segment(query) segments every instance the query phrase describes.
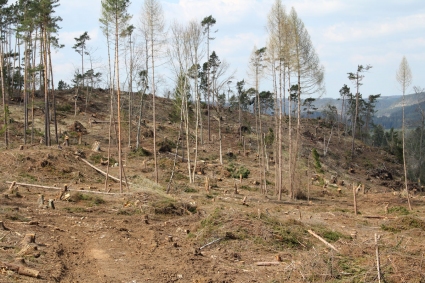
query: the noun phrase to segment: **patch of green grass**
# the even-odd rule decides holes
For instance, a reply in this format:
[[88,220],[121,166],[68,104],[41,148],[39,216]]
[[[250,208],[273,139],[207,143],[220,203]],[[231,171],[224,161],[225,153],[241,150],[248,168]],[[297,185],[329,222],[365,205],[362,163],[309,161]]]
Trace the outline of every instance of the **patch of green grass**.
[[425,231],[425,221],[422,220],[415,217],[407,216],[406,217],[402,217],[394,220],[387,224],[382,224],[381,227],[382,230],[391,232],[395,233],[412,229],[420,229],[424,231]]
[[353,274],[354,278],[352,276],[352,281],[350,282],[364,282],[361,280],[364,280],[364,276],[361,275],[367,270],[359,264],[358,259],[350,257],[341,257],[338,261],[338,266],[345,272],[349,274]]
[[240,185],[240,189],[246,190],[249,191],[258,191],[258,188],[254,187],[251,187],[246,185],[242,185],[241,187]]
[[14,213],[12,214],[7,214],[6,213],[5,218],[11,221],[28,222],[30,221],[30,219],[18,213]]
[[86,209],[82,207],[64,207],[63,209],[69,213],[81,213],[86,212]]
[[72,110],[72,106],[69,104],[59,104],[56,106],[56,110],[59,111],[64,112],[68,112]]
[[342,238],[343,238],[347,239],[351,237],[342,234],[342,233],[335,231],[327,230],[323,230],[319,232],[320,235],[329,242],[335,242]]
[[388,213],[402,215],[408,215],[410,212],[405,207],[399,206],[396,206],[388,208]]
[[19,176],[23,178],[27,179],[31,181],[37,181],[37,178],[35,176],[31,175],[26,172],[22,172],[18,174],[20,175]]
[[212,234],[216,234],[216,231],[220,229],[223,226],[224,222],[224,217],[223,213],[222,208],[218,207],[216,209],[205,218],[201,221],[201,227],[203,230],[203,235],[204,237],[208,237],[212,235]]
[[188,180],[188,176],[185,175],[180,172],[175,172],[174,179],[177,180]]
[[182,215],[188,212],[193,213],[197,210],[196,206],[191,205],[191,204],[180,202],[175,202],[174,200],[170,199],[165,199],[152,203],[153,209],[154,207],[154,212],[155,214],[178,215]]
[[199,191],[194,188],[187,186],[182,190],[186,193],[196,193]]
[[152,153],[142,147],[137,148],[139,149],[135,149],[131,151],[128,155],[128,157],[132,158],[137,157],[144,157],[152,155],[150,154]]
[[226,169],[231,175],[232,178],[240,178],[240,175],[242,175],[242,178],[248,178],[248,177],[250,173],[249,169],[243,166],[241,166],[238,168],[237,169],[233,163],[230,163],[228,167]]
[[212,161],[214,160],[217,160],[218,159],[218,155],[214,154],[212,154],[202,159]]
[[128,216],[132,215],[139,214],[141,213],[140,209],[130,208],[121,208],[123,209],[119,209],[117,213],[119,215],[128,215]]
[[87,194],[80,193],[76,193],[71,197],[71,201],[80,202],[78,201],[83,201],[88,202],[88,205],[91,206],[96,205],[100,205],[105,203],[105,200],[99,196],[96,195],[94,196]]
[[[99,153],[95,154],[92,154],[89,158],[93,163],[100,164],[100,163],[102,159],[106,161],[108,159],[101,154]],[[117,162],[114,158],[110,157],[109,159],[109,164],[111,165],[117,163]]]
[[272,232],[272,237],[267,240],[267,244],[272,246],[275,250],[282,250],[286,248],[294,249],[298,249],[311,246],[311,244],[305,240],[306,233],[306,229],[303,223],[299,221],[291,219],[281,223],[278,219],[267,215],[262,215],[262,220],[266,223],[268,227]]

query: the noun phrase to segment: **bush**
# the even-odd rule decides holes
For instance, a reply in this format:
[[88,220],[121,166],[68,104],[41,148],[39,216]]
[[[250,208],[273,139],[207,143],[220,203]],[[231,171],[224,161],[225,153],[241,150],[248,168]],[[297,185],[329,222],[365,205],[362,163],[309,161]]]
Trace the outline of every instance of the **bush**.
[[151,154],[150,152],[142,147],[137,148],[139,149],[135,149],[130,152],[129,157],[141,157],[150,156]]
[[230,163],[228,167],[226,169],[231,175],[232,178],[239,178],[241,174],[242,176],[242,178],[248,178],[248,177],[250,173],[249,169],[245,168],[247,167],[242,166],[238,168],[237,169],[233,163]]
[[313,159],[314,161],[314,165],[316,169],[317,172],[319,173],[323,173],[323,168],[322,170],[321,164],[319,159],[319,155],[316,149],[313,149],[312,152]]

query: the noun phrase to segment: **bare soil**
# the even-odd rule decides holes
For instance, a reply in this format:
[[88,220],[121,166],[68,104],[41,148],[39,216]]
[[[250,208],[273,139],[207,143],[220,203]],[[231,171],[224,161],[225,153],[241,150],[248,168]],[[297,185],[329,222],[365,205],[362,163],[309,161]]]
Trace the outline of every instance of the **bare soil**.
[[[410,183],[412,210],[408,208],[406,195],[402,191],[402,170],[395,157],[381,150],[356,142],[356,156],[354,160],[349,159],[350,140],[334,128],[327,156],[323,155],[323,140],[328,140],[331,129],[323,120],[303,120],[303,139],[296,182],[300,192],[297,200],[289,199],[285,190],[282,202],[277,200],[274,185],[274,162],[269,163],[267,193],[262,193],[258,184],[259,176],[255,133],[245,133],[248,155],[244,155],[238,134],[237,113],[226,110],[223,128],[224,165],[219,164],[217,121],[212,122],[212,141],[207,141],[206,120],[204,115],[204,142],[200,154],[202,173],[196,175],[195,182],[190,185],[187,175],[187,163],[177,157],[177,167],[169,195],[166,191],[174,162],[174,156],[168,152],[159,153],[160,183],[154,184],[153,157],[128,148],[128,133],[131,132],[131,143],[134,147],[135,125],[129,130],[128,124],[123,123],[124,167],[129,184],[120,195],[118,183],[110,180],[105,188],[105,177],[75,156],[80,156],[104,171],[108,169],[100,161],[107,158],[109,125],[105,123],[89,123],[89,119],[100,121],[108,121],[108,99],[105,93],[96,93],[88,109],[75,117],[71,91],[58,95],[63,111],[59,112],[60,143],[67,134],[70,138],[70,147],[53,145],[49,147],[39,144],[40,135],[36,135],[33,144],[23,144],[22,106],[17,104],[10,107],[13,122],[10,126],[11,147],[0,152],[0,218],[5,228],[0,227],[0,282],[271,282],[378,282],[377,252],[379,256],[381,282],[425,282],[424,242],[425,230],[425,198],[419,184]],[[168,119],[173,104],[165,99],[159,99],[158,142],[177,142],[179,124]],[[143,115],[144,121],[142,147],[152,154],[150,104],[146,104]],[[18,264],[40,272],[38,278],[20,274],[7,266],[22,258]],[[243,166],[250,170],[249,178],[241,180],[232,178],[227,169],[232,166],[238,168]],[[316,172],[310,152],[314,147],[319,152],[323,173]],[[73,126],[77,120],[88,130],[80,145]],[[354,214],[352,183],[365,185],[357,194],[358,214]],[[55,210],[37,203],[41,194],[46,201],[54,200]],[[66,183],[71,197],[61,201],[58,196]],[[36,112],[35,129],[42,128],[42,110]],[[35,234],[35,243],[26,244],[21,241],[29,234]],[[94,152],[90,149],[94,141],[100,141],[102,152]],[[272,117],[264,116],[264,128],[272,127]],[[255,125],[253,118],[245,112],[245,125]],[[315,233],[334,246],[335,250],[308,232]],[[109,174],[118,177],[118,167],[110,166]],[[117,160],[117,151],[114,140],[111,149],[112,157]],[[210,179],[211,190],[205,191],[205,177]],[[22,184],[42,185],[53,188],[31,187]],[[337,176],[337,183],[324,185]],[[12,180],[19,183],[9,190]],[[84,98],[79,107],[84,110]],[[187,156],[185,152],[179,151],[179,155]],[[288,142],[284,142],[285,155]]]

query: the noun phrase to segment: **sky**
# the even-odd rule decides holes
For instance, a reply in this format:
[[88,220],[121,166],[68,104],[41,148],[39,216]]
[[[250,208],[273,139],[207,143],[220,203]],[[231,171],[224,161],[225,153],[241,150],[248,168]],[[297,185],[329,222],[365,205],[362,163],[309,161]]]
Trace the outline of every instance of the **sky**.
[[[354,84],[347,79],[347,72],[356,72],[358,65],[370,65],[373,67],[364,76],[360,92],[365,96],[379,93],[383,96],[400,95],[402,90],[396,79],[396,74],[403,56],[408,60],[413,78],[412,83],[406,93],[413,93],[413,86],[425,87],[425,1],[419,0],[281,0],[288,13],[293,6],[307,29],[315,49],[325,69],[325,80],[326,92],[322,97],[338,98],[341,87],[346,84],[354,90]],[[266,29],[267,17],[275,0],[161,0],[167,26],[176,21],[184,25],[192,20],[202,21],[204,17],[211,15],[216,19],[214,39],[210,44],[210,49],[215,51],[221,60],[226,60],[230,65],[230,69],[235,71],[234,82],[244,79],[250,81],[247,71],[250,55],[255,46],[260,48],[266,45],[268,35]],[[56,8],[56,14],[64,19],[60,23],[59,40],[65,47],[53,53],[53,62],[56,81],[63,80],[70,83],[76,69],[80,67],[81,58],[72,47],[75,43],[75,38],[87,31],[91,39],[87,44],[93,55],[96,71],[106,74],[107,57],[106,40],[99,28],[99,21],[101,6],[101,0],[60,0],[60,6]],[[143,0],[133,0],[128,11],[133,16],[132,23],[137,27],[139,22]],[[259,90],[272,90],[270,79],[264,77]],[[165,79],[162,88],[172,89],[172,83]]]

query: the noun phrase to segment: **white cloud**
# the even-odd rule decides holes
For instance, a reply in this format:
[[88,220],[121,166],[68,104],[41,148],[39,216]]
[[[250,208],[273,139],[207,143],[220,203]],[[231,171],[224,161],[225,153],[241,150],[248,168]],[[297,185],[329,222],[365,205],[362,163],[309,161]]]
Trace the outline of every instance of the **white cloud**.
[[289,8],[293,6],[300,15],[307,16],[317,16],[321,15],[321,16],[329,14],[334,14],[346,9],[347,9],[347,2],[343,1],[335,0],[305,0],[301,1],[287,1],[283,3]]
[[399,17],[395,19],[391,18],[382,19],[377,21],[362,22],[338,23],[327,28],[324,32],[325,38],[328,40],[336,42],[346,42],[362,40],[409,32],[422,29],[423,31],[425,24],[425,13],[423,14],[418,14]]

